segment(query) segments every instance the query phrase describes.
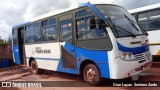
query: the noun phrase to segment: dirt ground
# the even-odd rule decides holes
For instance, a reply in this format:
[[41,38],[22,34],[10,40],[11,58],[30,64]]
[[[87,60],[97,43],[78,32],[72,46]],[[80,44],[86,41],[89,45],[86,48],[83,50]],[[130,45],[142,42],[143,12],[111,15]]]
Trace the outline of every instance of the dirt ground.
[[[98,86],[90,86],[84,82],[82,76],[75,75],[63,73],[61,73],[50,71],[45,71],[42,73],[38,75],[32,74],[29,67],[23,66],[16,66],[12,67],[3,69],[0,69],[0,81],[13,81],[11,82],[18,81],[26,82],[31,81],[54,81],[54,83],[59,83],[59,85],[54,87],[50,87],[32,88],[0,88],[0,90],[35,90],[160,90],[160,87],[110,87],[106,86],[106,84]],[[160,66],[160,63],[155,63],[151,68],[146,71],[139,74],[139,79],[138,81],[160,81],[160,67],[157,66]],[[104,79],[103,83],[113,82],[116,80],[112,80]],[[119,80],[117,81],[125,82],[127,81],[132,82],[132,80],[130,79],[122,79],[124,80]]]

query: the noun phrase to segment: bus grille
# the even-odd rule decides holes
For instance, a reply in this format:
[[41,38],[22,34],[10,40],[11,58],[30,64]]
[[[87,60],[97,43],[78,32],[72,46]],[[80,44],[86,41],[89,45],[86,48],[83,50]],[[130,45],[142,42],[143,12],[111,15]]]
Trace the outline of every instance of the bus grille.
[[151,55],[150,51],[148,51],[143,53],[137,54],[135,56],[137,61],[138,60],[150,60],[151,59]]

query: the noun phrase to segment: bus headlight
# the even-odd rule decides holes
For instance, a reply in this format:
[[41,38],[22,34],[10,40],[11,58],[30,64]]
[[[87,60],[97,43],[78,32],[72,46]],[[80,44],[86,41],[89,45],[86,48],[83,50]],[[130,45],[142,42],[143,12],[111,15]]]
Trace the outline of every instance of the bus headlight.
[[129,60],[127,61],[131,60],[135,60],[135,56],[131,53],[125,52],[120,52],[120,55],[121,59],[125,60]]

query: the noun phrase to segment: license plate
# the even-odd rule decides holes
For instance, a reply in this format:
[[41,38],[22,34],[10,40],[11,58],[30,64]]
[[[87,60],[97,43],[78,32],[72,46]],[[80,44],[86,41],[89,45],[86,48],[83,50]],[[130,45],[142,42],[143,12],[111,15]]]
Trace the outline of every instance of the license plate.
[[147,63],[142,67],[147,68],[150,66],[150,62],[148,63]]

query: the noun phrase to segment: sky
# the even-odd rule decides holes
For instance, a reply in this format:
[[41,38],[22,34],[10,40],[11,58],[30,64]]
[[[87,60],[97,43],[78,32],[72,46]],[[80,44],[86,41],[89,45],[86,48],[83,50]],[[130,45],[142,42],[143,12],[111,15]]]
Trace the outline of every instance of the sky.
[[11,33],[12,27],[16,25],[24,22],[29,20],[34,17],[42,15],[46,13],[54,11],[60,9],[65,9],[70,7],[79,3],[81,3],[89,1],[92,3],[105,3],[114,4],[122,6],[128,10],[144,6],[153,4],[160,3],[160,0],[0,0],[0,35],[2,39],[7,39]]

